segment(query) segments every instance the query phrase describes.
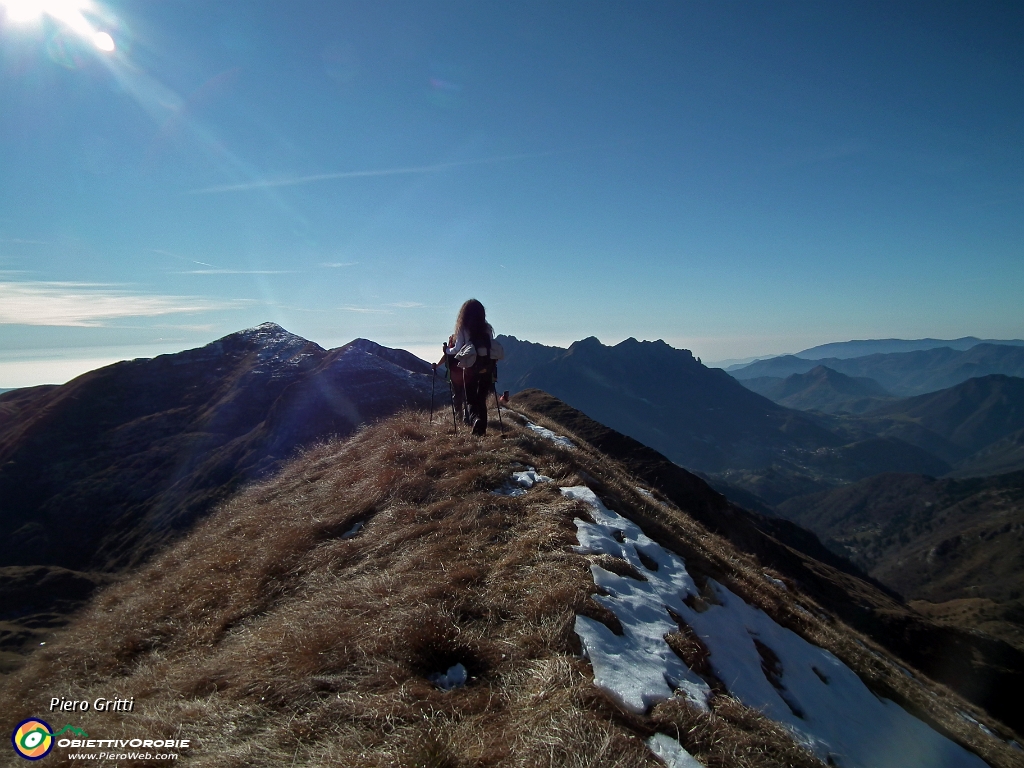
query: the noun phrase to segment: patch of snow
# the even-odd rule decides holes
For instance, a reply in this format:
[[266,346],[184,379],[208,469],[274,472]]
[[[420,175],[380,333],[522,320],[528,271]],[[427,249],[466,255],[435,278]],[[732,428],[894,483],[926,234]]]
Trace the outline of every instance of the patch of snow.
[[966,712],[958,710],[958,715],[966,721],[978,727],[985,734],[995,738],[998,738],[992,730]]
[[437,673],[429,676],[429,681],[442,690],[450,690],[455,688],[464,686],[468,678],[468,674],[466,669],[463,664],[457,663],[449,668],[445,673]]
[[897,663],[893,662],[894,666],[903,674],[910,679],[915,680],[917,679],[913,673],[908,669]]
[[[615,574],[596,565],[590,566],[594,580],[608,595],[595,595],[592,599],[615,613],[623,628],[623,636],[618,636],[602,623],[583,616],[576,616],[575,630],[593,667],[595,684],[631,712],[643,713],[654,703],[668,699],[677,691],[699,708],[706,710],[710,689],[672,650],[664,639],[665,635],[679,630],[665,606],[678,610],[685,595],[698,593],[680,558],[673,555],[645,535],[636,524],[609,510],[586,485],[559,489],[564,496],[585,502],[591,509],[594,525],[576,518],[579,544],[574,551],[585,554],[606,554],[624,559],[647,578],[646,582]],[[638,550],[657,565],[657,570],[649,570],[640,559]]]
[[551,482],[552,478],[539,474],[532,468],[528,468],[527,470],[514,472],[512,475],[513,482],[524,488],[530,488],[537,483],[542,482]]
[[785,583],[781,580],[773,577],[766,573],[764,574],[768,581],[785,591],[788,591],[788,588]]
[[339,538],[344,539],[348,539],[353,537],[359,533],[364,526],[364,522],[357,522],[347,531]]
[[653,493],[649,490],[645,488],[639,486],[635,486],[635,489],[642,495],[649,499],[654,499]]
[[565,447],[574,448],[575,446],[568,438],[558,435],[550,430],[526,420],[525,426],[532,431],[541,437],[552,441]]
[[[866,687],[857,675],[831,653],[812,644],[780,625],[759,609],[750,606],[725,587],[709,579],[719,603],[700,613],[684,606],[683,617],[709,649],[712,668],[734,697],[788,728],[796,739],[822,759],[843,767],[884,768],[902,766],[973,766],[983,768],[986,764],[976,756],[940,734],[890,700],[879,698]],[[762,670],[772,663],[763,658],[755,641],[775,655],[775,671],[771,682]]]
[[705,768],[705,766],[697,760],[674,739],[662,733],[656,733],[646,741],[647,745],[656,756],[670,768]]
[[490,492],[492,495],[512,497],[519,497],[525,495],[527,491],[525,488],[514,486],[510,484],[506,484]]
[[1024,747],[1023,747],[1016,741],[1011,739],[1008,743],[1011,747],[1019,751],[1024,751]]
[[529,467],[523,471],[513,472],[511,476],[511,482],[491,492],[496,495],[516,497],[524,495],[528,489],[541,482],[551,482],[552,478],[539,474],[533,467]]
[[[853,671],[830,652],[813,645],[710,578],[708,584],[717,597],[701,613],[685,605],[684,597],[699,595],[682,559],[647,537],[635,523],[608,509],[587,486],[560,489],[565,496],[586,502],[595,523],[576,520],[579,544],[573,550],[585,554],[606,554],[626,560],[648,580],[644,583],[591,565],[594,582],[606,593],[592,598],[616,615],[624,631],[619,637],[601,622],[577,615],[575,628],[594,669],[594,683],[631,712],[644,712],[653,703],[671,697],[673,688],[699,707],[707,709],[708,686],[673,653],[663,637],[678,630],[668,608],[683,619],[709,649],[709,664],[731,695],[786,727],[798,741],[824,761],[845,768],[894,768],[908,766],[930,766],[984,768],[984,761],[930,728],[896,704],[873,694]],[[657,566],[651,571],[639,558],[638,551]]]

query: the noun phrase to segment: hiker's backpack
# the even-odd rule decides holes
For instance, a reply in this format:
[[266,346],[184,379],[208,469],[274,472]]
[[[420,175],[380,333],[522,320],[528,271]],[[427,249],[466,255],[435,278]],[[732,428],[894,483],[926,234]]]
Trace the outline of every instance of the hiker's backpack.
[[490,339],[482,344],[471,342],[464,345],[455,355],[458,367],[476,374],[486,371],[491,373],[492,379],[496,380],[496,362],[504,357],[503,347],[496,340]]

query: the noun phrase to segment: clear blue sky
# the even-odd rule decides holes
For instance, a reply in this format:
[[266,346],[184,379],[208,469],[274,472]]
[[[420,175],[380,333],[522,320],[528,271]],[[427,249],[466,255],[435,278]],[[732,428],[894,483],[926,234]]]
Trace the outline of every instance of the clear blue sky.
[[604,341],[662,338],[708,360],[797,350],[828,341],[886,337],[1024,337],[1024,3],[727,2],[135,2],[0,0],[0,387],[61,380],[104,361],[182,350],[269,319],[328,348],[360,336],[426,354],[449,334],[458,305],[472,295],[483,301],[498,332],[561,346],[592,334]]

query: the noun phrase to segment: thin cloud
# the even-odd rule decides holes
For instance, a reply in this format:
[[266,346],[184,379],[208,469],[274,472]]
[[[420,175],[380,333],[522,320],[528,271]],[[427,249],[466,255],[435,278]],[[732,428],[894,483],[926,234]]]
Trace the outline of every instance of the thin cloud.
[[294,274],[296,270],[244,270],[213,268],[215,269],[191,270],[182,271],[171,273],[174,274],[199,275],[261,275],[284,274]]
[[2,241],[5,242],[18,244],[39,245],[49,245],[50,243],[46,241],[37,240],[20,238],[9,238]]
[[151,249],[152,252],[161,255],[169,256],[176,259],[190,263],[210,268],[216,268],[214,265],[179,255],[169,251],[158,249]]
[[102,327],[110,321],[134,317],[154,317],[182,313],[201,312],[234,308],[245,302],[217,300],[193,297],[138,294],[116,285],[67,282],[0,282],[0,324],[75,327]]
[[354,178],[433,173],[439,171],[457,167],[498,163],[524,159],[532,159],[561,153],[567,150],[555,150],[545,152],[516,154],[471,160],[440,163],[430,165],[385,169],[363,170],[266,179],[249,182],[214,186],[191,190],[189,194],[208,194],[249,191],[290,186],[296,186],[325,181]]
[[351,312],[367,314],[393,314],[388,310],[347,305],[339,307],[340,310]]
[[320,267],[329,268],[342,268],[346,267],[355,266],[361,262],[323,262],[319,264]]
[[170,274],[189,275],[257,275],[280,274],[293,274],[296,270],[252,270],[225,268],[176,254],[169,251],[158,249],[150,249],[154,253],[170,257],[207,268],[170,272]]
[[397,302],[393,303],[390,303],[385,306],[407,309],[412,308],[417,308],[424,307],[425,304],[417,302]]

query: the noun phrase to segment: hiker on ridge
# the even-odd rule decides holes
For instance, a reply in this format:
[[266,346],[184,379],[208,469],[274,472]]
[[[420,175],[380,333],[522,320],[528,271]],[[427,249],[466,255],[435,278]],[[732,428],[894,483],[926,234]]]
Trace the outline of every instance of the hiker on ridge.
[[487,426],[487,396],[492,391],[496,377],[496,361],[504,357],[502,348],[494,339],[493,329],[487,321],[484,305],[476,299],[471,299],[462,304],[453,332],[444,348],[444,355],[437,365],[447,363],[451,373],[454,401],[457,409],[464,409],[465,420],[473,426],[473,434],[485,435]]

